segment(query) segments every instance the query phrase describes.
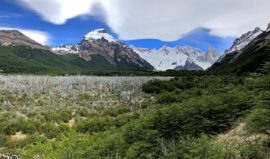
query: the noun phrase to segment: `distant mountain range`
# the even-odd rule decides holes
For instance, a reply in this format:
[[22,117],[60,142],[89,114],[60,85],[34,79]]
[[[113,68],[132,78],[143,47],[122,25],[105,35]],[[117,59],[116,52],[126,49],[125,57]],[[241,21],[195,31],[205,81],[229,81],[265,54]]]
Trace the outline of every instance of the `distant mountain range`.
[[[206,69],[212,65],[221,55],[215,50],[211,48],[205,53],[198,49],[193,48],[188,46],[177,46],[172,48],[165,46],[158,50],[154,49],[137,48],[134,46],[130,47],[124,44],[118,42],[113,36],[109,34],[103,29],[97,29],[86,34],[82,41],[77,44],[65,45],[53,48],[52,49],[54,53],[62,55],[69,54],[76,54],[80,57],[86,60],[90,60],[88,56],[94,53],[98,53],[103,55],[106,59],[112,63],[114,63],[113,50],[117,47],[124,51],[126,55],[136,63],[141,63],[142,61],[138,59],[143,59],[152,65],[156,69],[154,70],[162,71],[179,68],[181,66],[187,70],[202,70]],[[186,65],[187,60],[192,61]],[[132,53],[136,52],[137,54]]]
[[[39,73],[62,72],[73,72],[96,71],[151,71],[155,68],[139,56],[131,49],[124,44],[107,39],[106,34],[104,30],[98,30],[88,33],[85,38],[75,45],[71,46],[70,50],[67,49],[69,46],[52,49],[46,46],[39,44],[18,31],[14,30],[0,32],[0,72],[23,73]],[[75,49],[74,53],[70,51]]]
[[[111,35],[107,33],[105,29],[97,29],[86,34],[82,41],[76,44],[64,45],[53,48],[52,49],[54,53],[62,55],[69,54],[75,54],[82,58],[86,60],[90,60],[89,55],[98,53],[105,57],[110,63],[115,63],[114,50],[118,47],[120,57],[121,56],[125,55],[135,63],[139,64],[144,63],[142,59],[154,66],[155,70],[162,71],[179,68],[179,66],[183,66],[186,70],[201,70],[206,69],[212,65],[221,55],[215,50],[211,48],[209,50],[207,53],[203,53],[201,50],[197,49],[187,46],[177,46],[174,48],[172,48],[165,46],[158,50],[153,49],[137,48],[133,46],[130,47],[124,44],[119,42]],[[192,61],[192,62],[185,66],[187,60]],[[137,54],[133,53],[136,52]]]
[[173,48],[171,47],[163,46],[162,48],[158,49],[149,49],[132,47],[133,50],[137,53],[144,59],[155,67],[156,70],[160,70],[163,71],[171,69],[174,69],[179,70],[179,68],[183,68],[186,70],[204,70],[208,68],[213,64],[220,58],[221,54],[216,51],[215,49],[211,48],[205,53],[198,49],[190,47],[191,46],[177,46]]
[[86,34],[78,43],[51,48],[38,43],[16,30],[0,31],[0,72],[28,73],[61,72],[75,71],[79,72],[86,71],[148,71],[159,70],[157,71],[174,70],[207,70],[213,72],[240,72],[249,68],[252,70],[262,63],[258,59],[268,59],[269,53],[268,54],[270,44],[269,40],[270,24],[266,31],[256,28],[252,31],[246,33],[234,41],[233,45],[222,55],[213,48],[209,48],[207,52],[188,46],[180,46],[172,47],[164,46],[159,49],[136,48],[117,41],[113,36],[107,33],[105,29],[97,29]]
[[103,57],[111,64],[121,70],[153,70],[153,67],[147,62],[143,59],[129,47],[126,45],[117,41],[103,29],[97,29],[86,34],[84,38],[77,44],[65,45],[53,48],[52,49],[53,52],[60,55],[68,55],[72,54],[77,56],[87,61],[91,61],[93,55],[99,55]]
[[241,74],[251,72],[253,72],[259,69],[266,61],[270,61],[270,23],[265,31],[264,31],[259,28],[255,28],[255,30],[246,33],[241,36],[240,38],[236,39],[232,46],[212,67],[208,69],[209,72],[216,73],[232,73]]

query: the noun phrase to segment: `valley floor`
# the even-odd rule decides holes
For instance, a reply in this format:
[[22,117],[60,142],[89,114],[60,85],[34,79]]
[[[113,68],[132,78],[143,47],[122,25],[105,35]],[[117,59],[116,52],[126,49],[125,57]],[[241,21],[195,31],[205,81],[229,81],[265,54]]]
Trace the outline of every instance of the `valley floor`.
[[132,159],[143,158],[189,159],[198,158],[206,159],[255,158],[268,159],[270,155],[270,130],[270,107],[270,79],[269,75],[253,74],[244,77],[230,76],[202,76],[188,75],[175,78],[165,77],[127,77],[69,76],[38,76],[14,75],[0,76],[0,154],[9,156],[17,155],[25,159],[71,159],[128,158]]

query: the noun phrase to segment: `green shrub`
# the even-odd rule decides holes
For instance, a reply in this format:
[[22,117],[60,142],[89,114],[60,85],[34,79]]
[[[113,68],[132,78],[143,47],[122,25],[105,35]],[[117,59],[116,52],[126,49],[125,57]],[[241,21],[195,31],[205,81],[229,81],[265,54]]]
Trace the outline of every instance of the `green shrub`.
[[164,81],[155,79],[156,80],[152,80],[144,84],[143,83],[142,90],[143,92],[148,93],[153,93],[158,94],[162,92],[171,91],[173,91],[175,89],[174,85],[171,85],[168,81]]
[[15,142],[10,143],[9,146],[10,147],[23,148],[28,145],[32,144],[41,143],[45,143],[47,140],[48,139],[44,136],[39,135],[41,134],[36,133],[35,134],[29,135],[23,140],[19,140]]
[[129,113],[131,114],[126,114],[118,115],[115,119],[115,125],[118,129],[119,128],[126,124],[135,119],[138,119],[140,116],[140,114],[136,113]]
[[34,134],[42,124],[43,123],[39,120],[35,120],[27,119],[29,120],[23,119],[21,120],[17,120],[18,125],[20,125],[20,131],[24,132],[22,133],[30,134]]
[[124,114],[129,112],[129,109],[126,107],[118,107],[116,108],[108,108],[104,109],[103,113],[105,116],[108,115],[114,117],[116,117],[118,115]]
[[86,108],[77,108],[76,110],[76,114],[80,116],[81,117],[86,117],[90,115],[88,114],[90,114],[88,109]]
[[9,144],[10,140],[9,136],[4,135],[0,135],[0,148],[3,147],[7,146]]
[[105,116],[103,117],[95,117],[88,119],[79,121],[77,125],[76,126],[77,131],[85,133],[88,132],[97,132],[104,131],[110,129],[110,128],[115,126],[115,119],[113,117]]
[[149,159],[158,158],[157,152],[155,152],[159,150],[157,149],[155,149],[155,147],[149,143],[141,141],[142,142],[136,142],[131,145],[127,151],[127,155],[126,153],[127,158],[132,159]]
[[181,100],[179,98],[175,93],[168,92],[164,92],[166,93],[163,93],[157,96],[157,103],[160,104],[169,104],[174,103]]
[[7,125],[3,128],[2,132],[3,130],[4,134],[9,135],[13,135],[17,132],[20,131],[21,125],[18,124],[20,123],[14,122],[9,122],[11,123],[7,123]]
[[67,108],[65,109],[61,109],[57,111],[44,113],[43,115],[46,121],[49,122],[56,122],[60,123],[63,122],[67,123],[72,117],[72,110]]
[[257,143],[247,143],[241,146],[240,150],[240,154],[242,158],[247,159],[266,159],[268,158],[270,154],[269,149],[270,148],[269,145],[267,147],[267,144],[270,144],[265,142]]
[[222,144],[217,143],[213,143],[210,138],[206,135],[201,135],[199,138],[191,140],[190,144],[188,146],[188,150],[185,155],[185,158],[190,159],[195,159],[193,158],[200,159],[231,159],[236,158],[237,155],[235,153],[232,148],[229,147],[231,146],[226,146],[226,143],[220,143]]
[[66,132],[70,132],[71,130],[71,128],[66,124],[62,124],[64,123],[58,125],[59,132],[60,131],[62,133]]
[[46,122],[50,122],[57,121],[58,115],[58,113],[56,112],[49,111],[47,112],[42,114],[44,117],[46,121]]
[[268,109],[255,109],[247,118],[246,123],[247,129],[251,132],[264,133],[269,134],[270,128],[270,110]]
[[40,130],[40,134],[41,133],[45,134],[46,137],[50,139],[56,138],[60,133],[62,133],[58,126],[53,123],[45,123],[45,124],[41,126]]
[[63,109],[59,111],[58,114],[58,122],[61,122],[62,121],[66,123],[72,118],[72,112],[74,112],[70,109]]

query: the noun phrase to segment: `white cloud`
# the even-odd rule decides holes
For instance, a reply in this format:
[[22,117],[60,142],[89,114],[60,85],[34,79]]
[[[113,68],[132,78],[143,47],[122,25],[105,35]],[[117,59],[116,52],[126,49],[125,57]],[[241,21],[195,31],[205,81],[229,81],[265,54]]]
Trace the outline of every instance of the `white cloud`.
[[184,0],[78,0],[74,1],[60,0],[18,0],[29,8],[35,11],[42,16],[44,20],[57,24],[63,24],[69,19],[82,15],[91,15],[100,14],[100,12],[96,13],[93,9],[95,5],[99,4],[103,9],[105,17],[104,21],[111,27],[114,32],[118,34],[120,39],[126,40],[152,38],[167,41],[171,41],[176,40],[195,29],[202,27],[210,29],[210,34],[222,37],[234,37],[239,36],[243,33],[256,27],[265,28],[268,22],[270,22],[270,1],[268,0]]
[[49,42],[50,38],[49,34],[46,33],[41,31],[26,29],[17,28],[7,27],[0,27],[0,30],[17,30],[21,32],[25,35],[37,42],[44,45],[49,45]]
[[45,20],[51,22],[55,24],[62,24],[66,22],[67,20],[77,16],[91,13],[92,7],[95,1],[96,0],[17,0],[19,3],[33,10],[39,14]]

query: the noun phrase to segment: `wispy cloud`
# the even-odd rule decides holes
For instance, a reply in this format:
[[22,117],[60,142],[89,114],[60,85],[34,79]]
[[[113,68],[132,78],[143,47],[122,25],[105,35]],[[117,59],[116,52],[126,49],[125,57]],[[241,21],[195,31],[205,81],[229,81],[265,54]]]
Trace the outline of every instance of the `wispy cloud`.
[[0,11],[0,19],[14,19],[15,18],[22,17],[22,15],[20,14],[10,12],[6,12]]
[[96,0],[71,0],[67,2],[66,0],[17,0],[18,3],[36,12],[45,20],[59,25],[65,23],[67,20],[78,16],[87,14],[91,13],[92,8]]
[[45,45],[49,45],[50,43],[50,35],[48,33],[36,30],[26,29],[19,28],[7,27],[1,27],[0,25],[0,30],[17,30],[21,32],[30,38],[41,44]]
[[[165,41],[173,41],[179,39],[189,32],[198,28],[205,28],[210,30],[210,34],[221,37],[236,37],[247,31],[252,29],[258,26],[264,28],[270,20],[270,8],[269,10],[270,0],[187,0],[189,1],[183,0],[78,0],[74,1],[58,0],[17,0],[21,4],[35,11],[45,20],[58,25],[63,24],[69,19],[83,15],[96,15],[103,11],[103,15],[105,15],[104,21],[111,27],[114,32],[118,34],[120,39],[128,40],[137,39],[159,39]],[[97,11],[93,9],[98,5],[101,11]]]

